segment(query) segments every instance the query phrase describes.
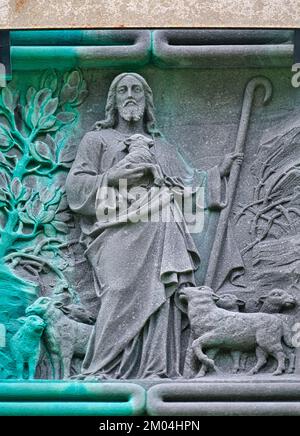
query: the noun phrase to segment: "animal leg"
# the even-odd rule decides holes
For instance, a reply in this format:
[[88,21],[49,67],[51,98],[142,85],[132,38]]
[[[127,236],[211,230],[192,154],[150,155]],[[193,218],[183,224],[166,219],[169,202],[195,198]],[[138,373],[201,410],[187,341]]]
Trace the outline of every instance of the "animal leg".
[[244,371],[245,371],[247,366],[248,354],[246,353],[242,353],[240,359],[240,369]]
[[71,368],[71,357],[67,356],[63,356],[62,360],[63,366],[63,371],[62,377],[63,379],[67,379],[70,378]]
[[[209,368],[208,367],[206,364],[202,364],[201,368],[196,377],[197,378],[204,377],[207,372]],[[209,349],[207,352],[207,357],[208,355],[209,359],[214,359],[217,354],[219,350],[217,349]],[[216,370],[218,369],[216,368],[215,368]]]
[[53,380],[59,380],[60,378],[61,360],[59,355],[57,354],[53,354],[49,356],[52,369],[52,374]]
[[257,374],[260,369],[267,363],[267,359],[268,353],[259,346],[257,346],[256,351],[257,362],[255,366],[248,372],[248,375],[252,375]]
[[19,380],[23,380],[24,378],[23,371],[24,373],[24,364],[23,360],[18,360],[16,363],[16,367],[17,377]]
[[285,370],[285,354],[280,344],[279,346],[274,347],[272,351],[270,351],[270,354],[276,359],[278,363],[276,371],[271,374],[275,376],[283,374]]
[[35,374],[37,362],[38,358],[37,360],[36,357],[31,357],[28,363],[29,373],[28,379],[33,380],[35,378]]
[[187,350],[186,355],[183,374],[185,378],[193,378],[197,371],[197,365],[198,361],[193,350],[191,346],[189,346]]
[[214,371],[218,371],[218,370],[215,365],[215,363],[213,359],[209,359],[207,355],[203,352],[203,348],[204,348],[210,345],[210,341],[214,341],[214,337],[209,333],[193,341],[192,346],[193,350],[200,362],[201,363],[205,365],[209,368],[216,370]]
[[239,372],[240,368],[240,361],[241,355],[240,351],[233,351],[232,350],[231,355],[233,362],[233,374],[237,374]]
[[290,374],[294,373],[295,369],[295,364],[296,358],[294,349],[290,349],[286,347],[285,350],[285,352],[287,356],[289,362],[288,367],[286,372],[289,374]]

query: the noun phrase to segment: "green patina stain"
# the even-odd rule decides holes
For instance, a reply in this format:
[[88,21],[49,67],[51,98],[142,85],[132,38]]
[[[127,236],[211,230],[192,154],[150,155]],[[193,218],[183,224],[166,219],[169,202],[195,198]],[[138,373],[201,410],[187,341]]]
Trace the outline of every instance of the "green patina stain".
[[[11,31],[11,49],[12,67],[13,71],[19,70],[26,71],[38,70],[51,68],[55,65],[55,69],[62,70],[76,68],[101,68],[130,67],[141,67],[149,63],[151,58],[152,48],[151,44],[138,48],[133,48],[136,44],[133,39],[116,38],[116,34],[111,31],[105,31],[72,30],[68,31]],[[106,47],[107,51],[99,50],[102,47]],[[128,51],[123,49],[128,46]],[[118,50],[119,46],[122,51]]]
[[[77,108],[87,96],[87,88],[81,72],[77,70],[60,75],[52,70],[38,77],[35,87],[24,86],[17,92],[11,87],[3,88],[0,94],[0,300],[0,323],[6,327],[6,346],[0,348],[0,379],[15,377],[14,360],[10,353],[9,344],[11,338],[20,326],[16,318],[24,315],[26,307],[39,295],[39,273],[52,273],[53,287],[69,286],[61,266],[57,262],[56,257],[69,232],[68,215],[64,212],[67,206],[63,206],[66,201],[60,174],[69,169],[75,152],[68,142],[71,133],[79,124],[79,114]],[[26,280],[24,274],[26,266],[30,266],[32,280]]]
[[10,381],[5,383],[0,383],[0,415],[31,415],[35,416],[42,415],[72,415],[121,416],[139,415],[144,413],[146,401],[146,391],[138,385],[126,383],[96,383],[36,381],[32,382],[17,382]]

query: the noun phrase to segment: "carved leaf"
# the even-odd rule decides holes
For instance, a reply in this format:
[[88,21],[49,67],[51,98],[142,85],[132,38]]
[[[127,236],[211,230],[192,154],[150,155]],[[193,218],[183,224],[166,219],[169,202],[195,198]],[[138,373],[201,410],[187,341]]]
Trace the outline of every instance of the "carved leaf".
[[66,195],[64,195],[61,199],[60,203],[59,204],[58,210],[59,212],[68,210],[68,203]]
[[69,229],[68,225],[65,224],[65,223],[57,221],[53,221],[51,224],[55,227],[56,230],[62,233],[67,234],[69,233]]
[[58,105],[58,98],[51,98],[46,104],[44,107],[43,111],[45,116],[49,116],[54,114],[57,109]]
[[46,236],[51,238],[52,237],[56,237],[57,233],[56,229],[52,226],[54,225],[49,224],[45,224],[44,227],[44,232]]
[[45,142],[48,146],[51,151],[52,156],[55,156],[56,152],[56,144],[54,140],[51,136],[52,135],[47,134],[44,141],[45,141]]
[[24,202],[28,201],[32,193],[32,188],[24,187],[23,185],[24,194],[22,196],[22,201],[26,201]]
[[53,116],[45,116],[41,118],[38,124],[40,129],[43,130],[48,130],[52,128],[55,125],[56,121],[56,117],[52,115]]
[[7,163],[7,161],[3,154],[3,153],[0,152],[0,163],[2,163],[6,165]]
[[13,112],[15,108],[14,103],[14,98],[12,93],[8,86],[2,89],[2,101],[5,107],[11,112]]
[[47,89],[42,89],[35,94],[33,105],[34,105],[33,112],[31,116],[31,123],[33,127],[37,127],[40,118],[42,118],[44,114],[43,110],[47,102],[51,99],[52,95],[52,94],[51,90]]
[[80,72],[76,70],[72,72],[71,72],[69,76],[68,77],[67,81],[69,86],[74,87],[78,87],[80,83],[81,79],[81,77],[79,73]]
[[30,145],[30,149],[32,156],[36,161],[41,162],[47,162],[52,161],[52,156],[51,151],[48,145],[45,143],[41,141],[36,141],[36,143]]
[[74,107],[80,106],[84,101],[87,97],[88,96],[88,92],[87,90],[84,90],[80,91],[80,92],[78,96],[78,100],[74,103],[71,105]]
[[65,222],[66,223],[72,220],[73,219],[73,215],[70,213],[65,212],[61,212],[56,215],[56,219],[62,222]]
[[78,91],[77,87],[71,86],[69,84],[65,84],[62,89],[60,98],[61,102],[61,104],[70,103],[74,102],[76,100]]
[[34,102],[33,101],[37,91],[36,90],[34,87],[30,87],[27,92],[26,97],[27,102],[30,106],[30,104]]
[[70,112],[59,112],[61,113],[57,114],[57,118],[61,123],[66,124],[73,122],[75,120],[76,116],[74,113]]
[[43,213],[44,208],[42,203],[39,198],[37,198],[32,202],[31,207],[32,217],[38,219],[41,213]]
[[9,137],[2,131],[0,131],[0,147],[5,148],[12,146],[13,144],[10,137]]
[[2,145],[2,148],[8,148],[13,146],[14,144],[14,142],[7,127],[5,125],[1,124],[0,125],[0,148]]
[[49,211],[45,211],[42,216],[41,215],[39,220],[41,224],[44,224],[49,223],[54,219],[56,210],[47,210]]
[[23,212],[19,212],[19,217],[21,221],[25,224],[34,224],[34,220],[29,217],[27,213]]
[[50,90],[54,93],[57,89],[58,83],[58,78],[56,73],[53,69],[52,71],[46,71],[43,77],[42,82],[42,87],[45,88],[52,89]]
[[11,191],[15,199],[18,199],[20,196],[22,192],[22,185],[21,181],[17,178],[14,178],[11,185]]
[[34,104],[39,107],[40,107],[44,106],[51,98],[52,96],[52,91],[49,89],[46,88],[41,90],[36,94],[34,101]]
[[0,201],[6,201],[6,195],[1,189],[0,192]]
[[32,110],[30,106],[28,105],[26,105],[26,106],[22,108],[22,117],[24,121],[29,128],[33,128],[31,121]]
[[3,172],[1,172],[0,175],[0,187],[5,188],[10,185],[10,180],[7,174]]
[[52,199],[47,202],[47,207],[51,206],[56,205],[60,202],[62,195],[62,194],[61,190],[58,189],[53,196]]
[[60,162],[63,163],[72,163],[74,160],[76,155],[76,151],[73,145],[69,145],[69,146],[63,149],[60,155]]

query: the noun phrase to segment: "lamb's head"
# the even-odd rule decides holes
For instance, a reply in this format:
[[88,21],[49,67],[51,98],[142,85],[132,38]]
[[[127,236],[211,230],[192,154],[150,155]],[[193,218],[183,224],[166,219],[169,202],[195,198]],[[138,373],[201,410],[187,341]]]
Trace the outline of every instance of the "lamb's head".
[[131,151],[135,148],[141,148],[145,147],[149,149],[150,148],[154,145],[154,141],[151,139],[141,134],[135,134],[133,135],[124,141],[124,143],[128,148],[129,151]]
[[29,315],[31,316],[24,317],[19,319],[19,322],[24,325],[27,331],[30,332],[41,335],[46,325],[43,319],[40,317],[36,315]]
[[188,304],[188,306],[196,307],[200,304],[214,304],[219,298],[212,289],[206,286],[202,286],[200,287],[186,287],[181,289],[179,293],[179,298],[180,302],[184,304]]
[[218,307],[228,310],[233,311],[239,311],[239,309],[245,306],[245,301],[242,300],[233,294],[226,293],[218,296],[219,297],[216,303]]
[[78,304],[74,304],[64,305],[63,303],[57,302],[56,301],[55,306],[55,307],[60,309],[63,313],[71,319],[75,321],[90,325],[94,325],[96,322],[96,318],[82,305]]
[[48,310],[52,302],[51,298],[47,297],[39,297],[33,304],[27,307],[26,312],[25,310],[26,315],[36,315],[42,317],[43,317]]
[[287,309],[291,309],[295,307],[297,303],[296,299],[294,297],[284,290],[280,289],[273,289],[266,295],[259,298],[259,302],[263,304],[261,308],[261,309],[268,306],[278,310],[278,313],[280,310]]

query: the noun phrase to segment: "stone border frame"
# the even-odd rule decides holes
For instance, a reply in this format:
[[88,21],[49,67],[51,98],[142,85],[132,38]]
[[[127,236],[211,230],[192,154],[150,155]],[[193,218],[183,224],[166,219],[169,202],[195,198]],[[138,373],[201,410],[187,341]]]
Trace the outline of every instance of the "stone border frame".
[[43,381],[21,382],[9,381],[0,383],[0,416],[63,416],[67,415],[86,416],[131,416],[145,414],[146,396],[145,390],[141,386],[131,383],[120,383],[80,382],[75,380],[70,382],[60,381]]
[[147,411],[149,415],[154,416],[231,416],[300,416],[300,380],[291,382],[283,382],[233,381],[235,380],[208,382],[188,382],[185,384],[178,383],[162,384],[151,387],[147,394]]

